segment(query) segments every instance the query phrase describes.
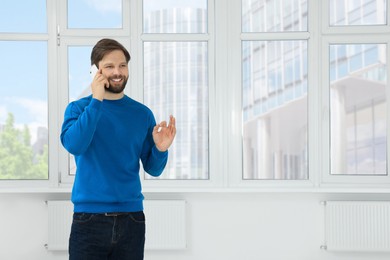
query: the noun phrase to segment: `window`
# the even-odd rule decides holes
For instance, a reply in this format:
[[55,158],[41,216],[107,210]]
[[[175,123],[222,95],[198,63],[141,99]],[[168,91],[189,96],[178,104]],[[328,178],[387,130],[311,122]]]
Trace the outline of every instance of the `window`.
[[[307,124],[307,75],[307,71],[302,71],[304,54],[307,50],[307,41],[261,42],[253,42],[243,41],[243,48],[248,48],[252,50],[247,57],[243,57],[243,61],[249,65],[243,64],[243,77],[248,79],[243,86],[243,133],[244,179],[307,179]],[[277,43],[276,52],[285,54],[272,61],[267,59],[270,47]],[[257,80],[253,78],[260,71],[268,71],[267,75],[259,76],[267,80]],[[255,67],[255,58],[263,59],[263,67]],[[254,92],[264,93],[255,99]],[[264,49],[257,48],[258,45],[265,45]],[[254,53],[259,50],[263,51],[258,54]]]
[[[307,53],[308,49],[307,42],[302,33],[302,40],[289,40],[290,34],[282,35],[283,40],[274,40],[270,36],[267,41],[261,40],[242,40],[242,102],[243,138],[242,142],[243,150],[243,180],[308,180],[308,88]],[[255,38],[262,38],[261,33],[272,32],[303,32],[307,30],[307,5],[306,1],[275,0],[271,1],[242,0],[242,32],[248,32],[257,33]]]
[[[117,0],[112,1],[108,0],[100,1],[80,1],[68,0],[57,3],[67,12],[60,12],[61,21],[58,26],[57,37],[58,45],[61,55],[61,68],[67,68],[63,70],[64,75],[61,81],[61,95],[65,97],[60,103],[61,105],[60,111],[64,111],[68,103],[91,94],[90,84],[91,80],[89,73],[91,65],[90,62],[90,57],[93,45],[102,38],[115,38],[121,42],[129,49],[129,43],[124,43],[121,39],[122,35],[129,34],[128,27],[129,29],[128,18],[130,9],[127,1]],[[66,158],[66,163],[60,165],[61,179],[61,183],[72,183],[76,171],[76,167],[73,155],[63,151],[59,157]]]
[[0,186],[69,187],[73,182],[76,170],[74,159],[60,144],[59,137],[64,111],[69,102],[90,94],[90,53],[95,43],[102,38],[114,38],[130,50],[129,78],[126,94],[150,107],[158,122],[169,119],[171,114],[177,118],[177,136],[169,152],[168,164],[162,176],[154,178],[142,173],[144,188],[166,187],[219,188],[254,188],[259,191],[263,187],[294,187],[298,189],[318,187],[387,187],[390,183],[388,169],[389,81],[389,1],[385,0],[218,0],[102,0],[30,1],[29,0],[4,1],[0,10],[0,55],[3,61],[0,70]]
[[[143,0],[143,30],[148,38],[143,41],[144,71],[144,103],[153,110],[157,121],[167,120],[170,114],[174,115],[177,120],[177,135],[169,154],[168,164],[163,174],[157,179],[190,180],[209,180],[209,69],[208,64],[209,50],[207,36],[207,20],[208,14],[207,1],[177,1]],[[179,41],[173,41],[175,34],[180,34],[186,35]],[[155,179],[146,174],[146,179]],[[198,37],[194,42],[192,34]],[[147,36],[152,33],[157,35]]]
[[[0,76],[2,80],[0,92],[0,179],[48,179],[48,98],[47,67],[47,43],[40,41],[0,41],[0,54],[3,61],[0,67]],[[29,56],[29,60],[24,58]]]
[[0,76],[2,80],[0,86],[0,180],[48,180],[49,176],[48,165],[49,158],[48,141],[49,143],[48,101],[48,41],[46,36],[47,30],[46,1],[24,1],[19,0],[3,2],[0,12],[0,35],[13,34],[6,37],[0,36],[0,55],[2,59],[0,67]]
[[0,33],[47,33],[47,25],[46,4],[46,0],[38,0],[34,1],[24,0],[6,0],[2,2],[0,10]]
[[343,0],[330,0],[329,3],[330,7],[329,20],[329,26],[347,26],[370,25],[385,25],[386,23],[387,5],[386,0],[357,0],[353,1]]
[[[331,174],[366,175],[387,175],[387,108],[386,87],[387,83],[385,58],[386,52],[386,44],[365,44],[343,45],[331,44],[330,51],[334,59],[331,63],[331,75],[334,75],[330,83],[331,133]],[[345,53],[336,51],[341,48],[346,49]]]
[[267,1],[253,0],[242,0],[242,32],[278,32],[307,31],[308,26],[307,19],[307,14],[308,10],[307,5],[307,0],[271,0]]
[[103,28],[107,29],[112,28],[122,28],[122,0],[115,0],[107,1],[109,0],[97,1],[88,1],[68,0],[67,10],[68,12],[68,28],[73,29],[101,29]]
[[[329,1],[329,21],[330,29],[325,31],[323,47],[328,49],[324,60],[328,62],[327,68],[328,74],[327,93],[324,92],[324,102],[328,102],[329,112],[328,130],[324,131],[324,141],[329,137],[329,144],[328,158],[324,157],[324,161],[329,161],[329,169],[325,169],[323,176],[325,182],[362,183],[389,183],[389,176],[387,171],[388,165],[387,141],[388,123],[388,69],[387,64],[389,43],[385,32],[389,30],[382,25],[387,25],[387,1],[382,0],[372,1]],[[365,35],[364,39],[354,36],[355,28]]]
[[176,0],[172,1],[162,0],[143,0],[143,32],[146,33],[207,33],[207,1],[205,0],[196,1],[190,0]]

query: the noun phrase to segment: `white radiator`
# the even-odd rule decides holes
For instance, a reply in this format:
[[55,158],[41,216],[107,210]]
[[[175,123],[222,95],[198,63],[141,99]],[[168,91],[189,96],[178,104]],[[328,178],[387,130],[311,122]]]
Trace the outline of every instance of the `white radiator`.
[[[186,208],[184,200],[144,200],[144,210],[146,217],[146,236],[145,249],[186,249]],[[69,201],[47,201],[48,209],[48,242],[46,246],[48,250],[68,250],[68,242],[72,220],[73,208],[73,204]]]
[[338,251],[390,251],[390,201],[324,201],[325,209],[325,244],[321,247],[327,250]]

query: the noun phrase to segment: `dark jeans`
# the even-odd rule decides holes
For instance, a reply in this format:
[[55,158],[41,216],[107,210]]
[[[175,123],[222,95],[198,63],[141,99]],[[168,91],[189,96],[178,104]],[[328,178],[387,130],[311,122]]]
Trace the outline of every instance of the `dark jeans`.
[[145,217],[143,211],[139,212],[108,214],[74,213],[69,243],[69,260],[143,260],[144,254],[145,232]]

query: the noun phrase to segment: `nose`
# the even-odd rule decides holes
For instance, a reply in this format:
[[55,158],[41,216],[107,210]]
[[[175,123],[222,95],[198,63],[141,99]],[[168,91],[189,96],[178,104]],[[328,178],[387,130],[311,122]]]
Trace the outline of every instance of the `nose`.
[[114,72],[113,70],[114,74],[115,75],[120,75],[121,73],[121,71],[119,67],[114,67]]

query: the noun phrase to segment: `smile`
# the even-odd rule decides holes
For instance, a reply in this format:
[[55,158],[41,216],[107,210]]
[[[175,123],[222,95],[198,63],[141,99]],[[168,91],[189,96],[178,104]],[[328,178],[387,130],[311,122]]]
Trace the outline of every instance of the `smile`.
[[123,80],[120,78],[116,79],[110,79],[115,82],[119,82]]

